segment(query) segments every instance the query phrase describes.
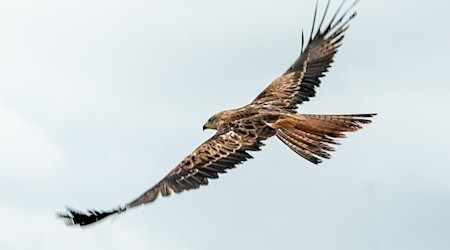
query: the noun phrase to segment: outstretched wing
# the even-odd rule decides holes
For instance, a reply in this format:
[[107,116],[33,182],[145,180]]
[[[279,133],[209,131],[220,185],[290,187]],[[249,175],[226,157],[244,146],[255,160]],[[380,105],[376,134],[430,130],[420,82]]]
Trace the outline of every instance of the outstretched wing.
[[152,202],[160,196],[168,196],[173,193],[179,193],[185,190],[196,189],[203,185],[208,185],[208,179],[216,179],[221,174],[252,157],[247,151],[258,151],[264,145],[261,141],[275,134],[275,130],[272,129],[258,120],[247,119],[236,126],[231,131],[225,132],[218,131],[214,136],[205,142],[179,164],[164,178],[154,186],[136,199],[124,206],[108,211],[87,210],[87,213],[67,208],[68,214],[59,214],[58,216],[66,220],[67,225],[79,225],[84,226],[98,221],[111,215],[123,212],[131,208]]
[[162,180],[157,184],[135,200],[126,205],[127,209],[154,201],[159,195],[168,196],[173,193],[179,193],[185,190],[196,189],[203,185],[208,185],[208,179],[216,179],[220,173],[226,173],[228,169],[232,169],[237,165],[253,157],[245,151],[259,150],[262,143],[254,139],[242,136],[232,131],[224,134],[214,136],[199,147],[190,155],[188,156],[177,166]]
[[322,31],[322,25],[327,13],[330,1],[328,1],[325,11],[315,35],[313,35],[317,12],[317,4],[315,11],[313,24],[309,41],[307,46],[303,50],[303,32],[302,35],[302,50],[299,57],[285,73],[270,84],[251,104],[258,105],[269,106],[273,109],[279,109],[290,112],[294,112],[298,105],[310,98],[315,96],[315,87],[319,86],[321,82],[320,78],[327,72],[333,62],[333,58],[341,44],[344,37],[344,33],[348,27],[348,22],[357,14],[354,12],[348,16],[349,12],[356,3],[352,4],[339,18],[337,18],[345,0],[339,7],[327,26]]

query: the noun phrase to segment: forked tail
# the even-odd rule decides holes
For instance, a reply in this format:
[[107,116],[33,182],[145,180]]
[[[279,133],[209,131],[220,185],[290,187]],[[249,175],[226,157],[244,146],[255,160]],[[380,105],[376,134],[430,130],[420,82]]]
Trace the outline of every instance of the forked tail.
[[292,114],[287,114],[280,117],[280,119],[271,126],[277,130],[277,137],[298,154],[314,164],[322,163],[321,157],[327,159],[331,158],[330,151],[335,151],[331,145],[336,145],[340,144],[333,138],[346,138],[344,132],[352,132],[362,128],[361,124],[366,124],[372,122],[369,119],[377,114],[363,114],[341,115],[314,115]]

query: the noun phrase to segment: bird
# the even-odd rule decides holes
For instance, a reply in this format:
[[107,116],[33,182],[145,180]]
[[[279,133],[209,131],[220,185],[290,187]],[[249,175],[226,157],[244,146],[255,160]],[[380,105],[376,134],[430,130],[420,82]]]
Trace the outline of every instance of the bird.
[[330,4],[329,0],[326,5],[320,22],[316,29],[318,4],[316,3],[312,25],[308,41],[306,45],[303,30],[300,54],[296,60],[287,70],[284,74],[277,78],[254,99],[251,103],[239,108],[222,111],[215,114],[203,125],[203,130],[209,129],[216,130],[216,133],[197,148],[166,175],[162,180],[138,197],[125,205],[109,210],[102,210],[90,209],[83,211],[67,207],[65,213],[58,213],[57,216],[65,221],[67,225],[87,226],[115,214],[120,214],[131,209],[153,202],[159,197],[194,189],[207,185],[210,179],[214,179],[247,160],[252,158],[251,152],[260,150],[266,139],[276,136],[293,151],[313,164],[320,164],[322,160],[331,158],[330,152],[335,151],[334,146],[340,144],[336,139],[345,137],[345,132],[352,132],[361,129],[363,124],[368,124],[376,113],[331,115],[297,114],[297,107],[316,95],[316,89],[329,69],[339,48],[342,44],[345,32],[349,26],[349,22],[357,15],[353,8],[358,1],[353,2],[345,11],[342,10],[345,0],[341,2],[330,21],[324,24]]

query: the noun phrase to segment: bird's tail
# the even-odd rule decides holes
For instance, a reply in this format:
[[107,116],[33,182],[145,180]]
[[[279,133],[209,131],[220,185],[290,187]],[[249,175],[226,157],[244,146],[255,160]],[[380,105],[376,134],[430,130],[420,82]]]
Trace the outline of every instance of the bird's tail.
[[361,124],[366,124],[372,122],[369,119],[377,114],[363,114],[341,115],[314,115],[292,114],[287,114],[280,117],[279,120],[271,126],[277,130],[277,137],[298,154],[314,164],[322,162],[321,158],[329,159],[331,157],[329,152],[335,150],[331,145],[335,145],[340,144],[333,138],[345,138],[344,132],[352,132],[362,128]]

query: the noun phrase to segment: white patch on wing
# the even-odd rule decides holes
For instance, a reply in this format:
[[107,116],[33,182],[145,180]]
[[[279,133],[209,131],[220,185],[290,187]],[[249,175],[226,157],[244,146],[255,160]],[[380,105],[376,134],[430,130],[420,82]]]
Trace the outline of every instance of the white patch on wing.
[[233,138],[239,138],[239,135],[233,131],[230,131],[222,135],[220,135],[221,140],[222,139],[225,139],[230,137]]
[[229,131],[228,133],[227,131],[227,135],[231,137],[234,137],[238,135],[233,131]]

